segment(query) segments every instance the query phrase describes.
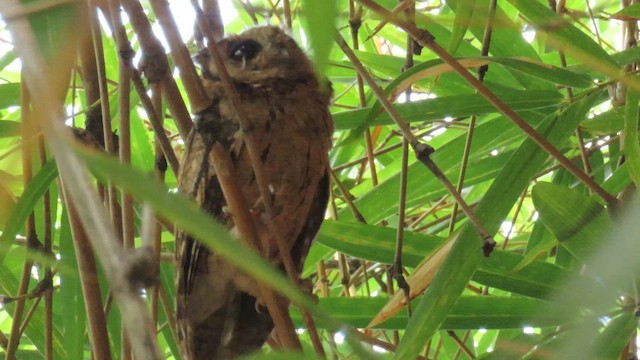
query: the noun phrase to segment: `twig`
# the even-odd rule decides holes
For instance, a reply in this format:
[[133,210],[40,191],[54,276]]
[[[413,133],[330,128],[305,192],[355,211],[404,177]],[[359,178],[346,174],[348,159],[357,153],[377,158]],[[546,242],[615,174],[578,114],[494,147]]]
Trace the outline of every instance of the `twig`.
[[[470,155],[473,136],[477,119],[477,115],[474,114],[471,118],[468,126],[468,130],[460,169],[456,191],[461,192],[464,186],[468,162]],[[483,35],[481,54],[481,56],[488,56],[489,52],[493,29],[493,22],[495,18],[495,14],[497,5],[497,0],[491,0],[489,4],[488,14]],[[458,206],[457,201],[454,205],[449,226],[449,233],[453,232],[455,228],[455,218],[457,214]],[[488,70],[488,65],[482,65],[478,71],[478,79],[483,82],[485,75]]]
[[339,275],[341,280],[341,284],[343,287],[343,293],[345,297],[351,297],[350,288],[350,271],[348,262],[344,253],[338,253],[338,263]]
[[177,339],[177,327],[176,322],[175,315],[173,311],[174,308],[173,303],[167,294],[165,288],[160,283],[158,287],[158,292],[161,304],[162,304],[163,310],[167,318],[167,321],[171,330],[174,340]]
[[290,33],[292,28],[292,20],[290,2],[289,0],[283,0],[284,21],[285,26],[288,32]]
[[471,350],[467,347],[466,343],[470,336],[471,332],[470,330],[466,330],[465,332],[465,336],[463,338],[459,347],[454,356],[454,360],[458,360],[462,352],[464,351],[465,355],[470,358],[474,360],[475,356]]
[[[111,119],[106,70],[102,41],[102,35],[99,22],[97,18],[98,6],[95,0],[88,0],[88,18],[89,26],[93,40],[95,62],[96,64],[97,76],[101,106],[102,132],[103,145],[108,154],[115,154],[115,146],[113,134],[111,127]],[[117,191],[110,181],[106,183],[107,193],[107,202],[111,220],[116,228],[116,232],[121,238],[121,216],[117,199]]]
[[[6,359],[12,360],[16,358],[16,353],[21,335],[20,329],[25,305],[25,300],[22,296],[27,293],[33,264],[30,260],[26,260],[23,267],[17,294],[18,299],[16,303],[12,317],[11,331],[9,337],[6,354]],[[22,131],[23,139],[29,138],[35,130],[34,119],[30,110],[31,106],[31,100],[30,93],[24,81],[24,74],[21,83],[21,92],[20,103],[22,111],[21,118]],[[22,160],[23,182],[25,189],[32,178],[32,157],[33,141],[23,141],[22,146]],[[32,212],[29,216],[25,226],[27,242],[27,247],[32,248],[38,242],[37,238],[34,213]]]
[[[160,113],[154,108],[153,104],[147,94],[141,78],[140,73],[134,69],[132,71],[132,81],[138,93],[143,106],[148,116],[156,138],[170,167],[176,176],[179,174],[179,161],[177,157],[165,132],[163,127]],[[160,86],[164,89],[164,85]]]
[[[154,142],[154,150],[155,164],[154,171],[157,179],[164,183],[167,167],[167,163],[166,158],[163,153],[158,140],[155,137]],[[153,245],[156,261],[157,270],[159,271],[161,262],[162,260],[161,245],[162,225],[160,219],[156,218],[154,222],[153,241]],[[154,318],[154,323],[158,324],[159,303],[161,282],[158,282],[154,287],[151,298],[152,314]],[[152,100],[154,107],[159,114],[162,105],[162,95],[159,83],[152,86]],[[161,118],[160,127],[163,127],[163,119]],[[170,255],[172,261],[174,259],[174,255]],[[168,314],[166,318],[170,318]],[[172,329],[175,330],[175,325]]]
[[206,109],[211,105],[211,101],[207,95],[193,63],[192,58],[185,44],[182,40],[175,21],[169,8],[169,2],[165,0],[152,0],[150,3],[166,38],[170,49],[170,54],[179,71],[180,77],[184,85],[187,96],[191,105],[192,113],[198,114]]
[[[396,244],[392,272],[398,286],[398,288],[402,290],[406,300],[407,310],[410,319],[412,313],[410,291],[410,286],[407,282],[403,274],[402,257],[405,223],[407,179],[408,173],[408,144],[407,139],[402,137],[402,153],[398,212],[398,223],[396,237]],[[405,64],[402,70],[405,71],[413,67],[413,41],[410,36],[407,36],[407,43]],[[407,1],[412,5],[405,11],[411,21],[415,21],[415,4],[411,1]],[[405,94],[409,100],[411,93],[411,85],[409,85]]]
[[[415,0],[401,0],[399,4],[394,7],[391,11],[392,13],[397,14],[407,9],[407,8],[415,3]],[[367,37],[366,40],[370,39],[374,36],[378,34],[381,29],[389,23],[386,19],[382,19],[379,24],[375,27]]]
[[[395,352],[397,346],[393,344],[386,342],[360,331],[356,331],[355,333],[361,340],[365,342],[382,348],[386,350],[391,352]],[[423,360],[427,360],[427,358],[422,356],[416,356],[416,359]]]
[[[117,0],[110,0],[111,21],[111,25],[115,41],[119,51],[119,55],[121,70],[127,73],[126,80],[121,78],[121,86],[128,87],[129,80],[132,81],[148,117],[157,141],[160,145],[176,177],[179,172],[179,162],[164,131],[163,125],[163,119],[157,107],[154,107],[142,82],[140,74],[133,65],[132,61],[134,53],[130,43],[127,37],[125,29],[121,19]],[[128,113],[129,107],[124,108],[120,105],[120,110]],[[125,80],[127,85],[122,84]],[[127,88],[127,98],[129,93]]]
[[214,40],[221,40],[224,36],[224,25],[222,19],[220,8],[218,0],[203,0],[202,3],[203,11],[206,17],[209,21],[209,23],[211,30],[214,35]]
[[454,341],[459,347],[459,349],[463,350],[467,356],[471,359],[475,359],[476,358],[472,351],[467,347],[463,340],[462,340],[456,335],[454,331],[447,331],[447,333]]
[[[53,360],[53,290],[50,288],[45,294],[45,360]],[[47,190],[43,196],[44,218],[44,246],[43,250],[45,254],[51,254],[52,248],[52,228],[51,199],[50,192]],[[43,135],[39,135],[38,138],[38,144],[40,161],[41,167],[45,165],[47,161],[46,149]],[[45,266],[44,273],[44,279],[51,281],[53,274],[50,266]]]
[[399,196],[398,221],[396,236],[396,241],[393,266],[392,270],[393,276],[396,281],[398,288],[402,290],[406,298],[408,315],[410,317],[412,313],[411,309],[410,292],[410,287],[403,275],[402,258],[402,254],[405,223],[406,194],[408,167],[408,145],[407,141],[404,137],[402,140],[402,153]]
[[[358,32],[362,22],[362,7],[355,8],[354,0],[349,0],[349,24],[351,29],[351,33],[353,48],[357,50],[359,49]],[[371,175],[371,179],[373,187],[377,186],[378,182],[373,146],[373,140],[369,128],[364,130],[366,149],[366,156]],[[364,89],[364,83],[361,75],[357,72],[356,78],[360,108],[366,108],[366,97]],[[362,167],[364,172],[365,166]]]
[[109,339],[105,314],[103,310],[103,304],[99,284],[95,259],[86,233],[80,224],[80,220],[73,204],[62,193],[62,198],[66,205],[71,229],[82,290],[87,316],[89,338],[93,355],[95,360],[106,360],[111,359],[111,352],[108,339]]
[[419,142],[412,132],[408,124],[402,120],[398,113],[386,98],[386,97],[380,88],[358,59],[340,34],[336,34],[336,42],[354,66],[356,70],[364,79],[380,102],[385,111],[386,111],[400,129],[404,137],[408,139],[410,144]]
[[[317,286],[319,287],[322,297],[327,298],[329,297],[329,282],[327,276],[325,264],[323,260],[319,260],[317,264],[317,272],[318,282]],[[331,359],[337,359],[336,346],[334,336],[335,333],[327,330],[327,337],[329,342],[329,346],[331,351]]]
[[358,222],[365,224],[367,223],[365,219],[353,202],[352,197],[348,190],[344,185],[339,179],[333,170],[334,169],[329,169],[329,173],[333,183],[337,186],[342,196],[344,201],[347,205]]
[[506,235],[502,244],[501,245],[501,250],[505,250],[507,246],[513,231],[515,227],[516,222],[521,210],[525,199],[527,194],[528,186],[523,192],[517,204],[515,209],[513,218],[512,218],[510,227]]
[[[125,30],[120,17],[119,8],[119,1],[115,0],[109,1],[109,11],[112,24],[112,28],[115,28],[114,35],[119,51],[119,102],[118,111],[120,122],[120,131],[118,144],[120,161],[125,164],[130,164],[131,160],[131,140],[130,117],[130,103],[131,71],[132,73],[131,63],[134,52],[127,39]],[[133,198],[122,189],[121,194],[121,207],[122,241],[125,248],[134,248],[134,229]],[[131,344],[124,328],[121,328],[121,335],[122,342],[121,351],[121,360],[131,360]]]

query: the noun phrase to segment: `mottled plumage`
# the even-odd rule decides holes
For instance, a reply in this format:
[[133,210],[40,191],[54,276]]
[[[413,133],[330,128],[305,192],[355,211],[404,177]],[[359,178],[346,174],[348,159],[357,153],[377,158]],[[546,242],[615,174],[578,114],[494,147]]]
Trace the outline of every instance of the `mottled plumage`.
[[[198,119],[188,139],[179,179],[179,190],[196,199],[203,209],[229,228],[234,229],[233,215],[229,213],[212,164],[211,143],[218,142],[229,152],[237,174],[237,184],[249,205],[262,244],[267,244],[262,255],[278,267],[283,268],[275,238],[266,225],[270,222],[285,239],[294,262],[300,271],[304,259],[324,217],[329,189],[327,153],[331,145],[332,122],[328,110],[330,91],[319,83],[308,59],[291,38],[276,27],[259,27],[222,40],[218,45],[239,95],[248,125],[242,129],[220,82],[217,69],[211,63],[203,69],[204,83],[214,101],[211,110]],[[185,357],[191,359],[228,359],[261,348],[274,326],[267,310],[262,306],[255,281],[240,272],[193,239],[178,231],[176,235],[177,279],[178,290],[177,305],[178,335]],[[253,166],[247,150],[247,144],[258,150],[260,165],[270,193],[273,213],[267,213],[257,185]]]

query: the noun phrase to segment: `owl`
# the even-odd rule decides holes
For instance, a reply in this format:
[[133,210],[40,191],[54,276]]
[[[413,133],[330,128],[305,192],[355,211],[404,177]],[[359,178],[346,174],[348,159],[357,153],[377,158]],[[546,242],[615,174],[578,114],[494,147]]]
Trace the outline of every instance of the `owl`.
[[[245,118],[242,127],[230,100],[226,96],[216,66],[210,61],[205,61],[202,72],[203,82],[213,101],[212,107],[195,121],[195,125],[188,138],[179,176],[179,191],[195,199],[206,212],[233,232],[234,226],[233,216],[228,209],[214,168],[211,152],[212,144],[219,143],[229,154],[237,175],[236,184],[244,196],[262,244],[261,255],[280,269],[284,269],[273,229],[283,238],[299,274],[311,244],[323,220],[329,194],[328,157],[333,126],[328,108],[331,92],[326,84],[318,80],[310,61],[294,40],[277,27],[268,26],[249,29],[241,34],[223,39],[218,44],[226,68],[239,95]],[[178,337],[185,359],[230,359],[261,348],[273,329],[273,322],[259,295],[256,281],[243,273],[190,236],[176,231],[176,264]],[[254,168],[260,170],[262,178],[268,185],[268,199],[262,199]],[[247,148],[257,149],[259,165],[253,163]]]

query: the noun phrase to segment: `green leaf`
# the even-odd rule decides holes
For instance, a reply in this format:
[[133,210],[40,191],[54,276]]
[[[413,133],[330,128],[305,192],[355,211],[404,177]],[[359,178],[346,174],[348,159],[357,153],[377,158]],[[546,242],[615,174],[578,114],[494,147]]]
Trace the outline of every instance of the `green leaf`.
[[627,311],[607,323],[604,330],[596,338],[592,346],[594,349],[592,353],[598,357],[604,359],[610,359],[619,358],[623,350],[630,340],[629,339],[635,340],[635,334],[638,325],[638,321],[634,312]]
[[11,106],[20,106],[20,91],[21,83],[6,83],[4,84],[0,84],[0,109],[5,109]]
[[[64,3],[57,6],[46,8],[42,10],[34,12],[29,15],[29,21],[38,42],[38,47],[46,61],[53,61],[54,57],[61,55],[61,51],[68,50],[60,45],[69,45],[68,40],[74,38],[74,33],[77,29],[78,13],[82,8],[76,3],[73,2],[69,3]],[[23,0],[22,3],[27,4],[31,4],[36,2],[36,0]]]
[[526,59],[508,58],[488,58],[492,62],[498,63],[523,73],[552,83],[569,87],[584,88],[593,86],[593,79],[584,73],[580,73],[557,67],[531,61]]
[[[358,258],[389,264],[393,262],[395,247],[396,229],[382,227],[357,223],[336,222],[327,220],[323,224],[317,238],[319,243]],[[439,237],[424,235],[406,231],[404,236],[403,247],[403,261],[410,267],[416,266],[420,261],[432,251],[436,250],[445,240]]]
[[[574,320],[570,317],[544,316],[538,316],[539,309],[547,303],[545,301],[522,297],[472,296],[462,296],[457,301],[449,314],[443,322],[442,329],[450,330],[467,329],[520,329],[526,326],[542,327],[547,326],[557,326]],[[318,304],[320,308],[329,311],[339,320],[356,328],[366,328],[370,321],[385,304],[389,299],[385,297],[355,297],[347,298],[342,297],[338,298],[321,298]],[[400,330],[404,329],[408,321],[407,311],[403,311],[375,328],[390,330]],[[296,327],[304,327],[299,309],[292,308],[291,313]],[[320,320],[316,325],[321,328],[327,327]]]
[[58,174],[56,165],[54,161],[49,161],[34,175],[20,198],[13,208],[0,236],[0,263],[3,262],[7,250],[14,240],[16,236],[40,199],[49,188],[52,182],[54,181]]
[[[421,121],[439,120],[446,117],[456,118],[494,113],[498,111],[480,95],[475,94],[448,96],[394,105],[402,119],[409,123]],[[560,104],[563,96],[554,91],[548,91],[530,90],[524,91],[510,89],[495,92],[509,107],[516,111],[524,111],[551,108]],[[381,106],[377,105],[375,107],[340,112],[333,114],[336,130],[342,130],[353,129],[354,135],[370,126],[386,125],[393,124],[391,117],[386,113],[380,113]],[[341,143],[349,142],[345,140]]]
[[456,15],[454,20],[451,38],[449,43],[448,50],[452,54],[456,52],[464,36],[473,17],[476,0],[459,0],[454,10]]
[[336,0],[303,0],[302,5],[305,16],[304,18],[310,41],[313,51],[313,57],[317,72],[323,76],[328,62],[329,56],[334,40],[335,31],[336,31],[335,21],[338,11]]
[[628,164],[628,169],[630,177],[637,188],[640,184],[640,146],[638,132],[638,126],[639,106],[640,96],[638,91],[632,88],[628,88],[626,94],[625,114],[624,127],[621,140],[624,145],[623,149],[625,156],[625,160]]
[[566,186],[543,182],[540,182],[533,187],[532,194],[533,201],[541,220],[554,234],[562,246],[583,262],[587,260],[595,248],[601,244],[605,236],[613,226],[605,208],[594,199],[584,195],[576,190],[568,188]]
[[599,114],[590,119],[586,119],[581,123],[581,127],[595,135],[608,135],[622,131],[625,123],[625,113],[626,107],[616,107],[614,108]]
[[[413,67],[402,73],[393,80],[388,86],[384,88],[384,93],[386,97],[394,99],[397,95],[404,91],[413,83],[421,79],[432,76],[438,76],[453,71],[453,69],[447,65],[443,64],[441,60],[431,60]],[[368,127],[373,125],[375,119],[382,111],[382,105],[377,99],[376,102],[369,110],[365,118],[366,120],[355,129],[351,133],[343,142],[346,143],[353,141],[357,137]],[[474,104],[477,107],[483,106],[482,110],[478,109],[470,113],[456,114],[447,113],[439,117],[451,116],[454,117],[472,115],[476,115],[487,112],[497,112],[496,108],[487,101],[481,96],[475,94],[479,102]],[[515,110],[519,107],[510,103],[511,98],[522,105],[523,98],[514,97],[514,89],[509,89],[495,94]],[[537,69],[540,73],[545,74],[554,73],[546,68],[541,66],[537,66],[530,63],[520,62],[519,69],[525,69],[529,72],[536,73],[533,69]],[[491,59],[483,58],[468,58],[458,60],[464,62],[463,66],[470,67],[478,67],[483,65]],[[519,64],[516,60],[509,61],[508,59],[503,62],[509,65]],[[446,107],[441,107],[446,105],[442,104],[436,109],[456,109],[456,106]],[[564,76],[559,77],[564,79],[569,78],[567,70],[557,70],[563,72]],[[467,104],[465,100],[459,99],[457,104]],[[537,102],[541,98],[529,98],[533,102]],[[336,129],[342,129],[338,123],[336,119]],[[580,75],[573,75],[574,81]],[[411,121],[405,119],[402,113],[400,113],[404,121]],[[553,79],[559,79],[556,74]]]
[[627,20],[629,20],[628,18],[640,19],[640,4],[635,3],[637,4],[633,4],[626,6],[621,10],[611,15],[612,18]]
[[[69,359],[75,358],[79,359],[83,357],[85,338],[85,333],[86,315],[84,299],[80,282],[78,279],[70,276],[66,276],[61,278],[60,286],[58,296],[59,301],[65,305],[61,307],[61,330],[64,335],[62,338],[63,344]],[[77,271],[77,263],[75,249],[71,232],[67,211],[64,210],[61,218],[60,241],[60,252],[61,262],[67,266]]]
[[604,73],[617,73],[620,69],[618,63],[599,45],[590,37],[569,22],[563,19],[554,12],[540,2],[527,0],[509,0],[509,2],[517,8],[539,31],[543,31],[554,45],[570,53],[577,58],[585,62],[590,61],[590,66]]
[[0,70],[2,70],[16,59],[16,55],[14,51],[9,51],[4,54],[5,55],[0,56]]

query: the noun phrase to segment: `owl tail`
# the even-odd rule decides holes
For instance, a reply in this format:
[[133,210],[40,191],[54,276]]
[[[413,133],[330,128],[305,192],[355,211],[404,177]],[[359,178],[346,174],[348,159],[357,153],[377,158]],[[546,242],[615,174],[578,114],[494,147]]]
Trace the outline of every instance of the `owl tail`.
[[191,338],[187,345],[187,352],[190,360],[221,360],[234,359],[239,356],[253,352],[261,348],[273,329],[273,323],[267,309],[256,303],[256,298],[244,292],[235,291],[229,297],[227,303],[201,322],[190,325]]

